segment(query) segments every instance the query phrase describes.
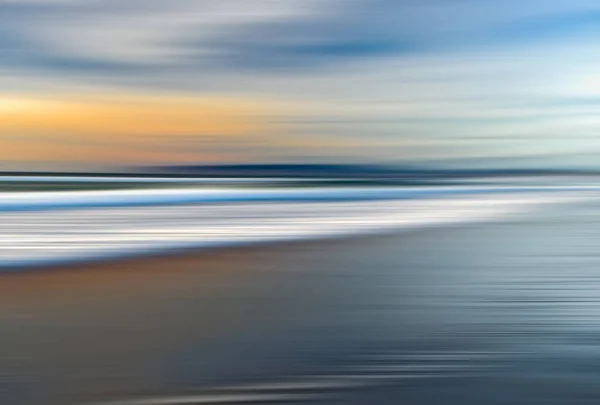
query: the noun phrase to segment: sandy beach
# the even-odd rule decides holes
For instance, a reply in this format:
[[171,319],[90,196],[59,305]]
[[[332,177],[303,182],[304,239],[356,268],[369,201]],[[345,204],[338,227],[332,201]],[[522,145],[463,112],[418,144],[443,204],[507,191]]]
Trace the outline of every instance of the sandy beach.
[[189,251],[185,253],[74,266],[3,275],[0,318],[0,403],[13,405],[162,404],[204,403],[293,402],[344,404],[397,404],[399,400],[415,404],[537,404],[564,404],[565,398],[583,398],[599,395],[593,378],[594,362],[599,359],[593,341],[598,336],[597,265],[600,261],[593,242],[598,236],[598,208],[591,203],[502,222],[409,232],[403,234],[234,248],[210,252]]

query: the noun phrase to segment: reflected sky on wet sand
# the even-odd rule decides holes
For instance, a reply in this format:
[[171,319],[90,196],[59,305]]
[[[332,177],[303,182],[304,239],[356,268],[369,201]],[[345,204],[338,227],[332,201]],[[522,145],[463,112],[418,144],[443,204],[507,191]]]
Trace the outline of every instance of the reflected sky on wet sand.
[[326,403],[396,403],[400,400],[417,404],[466,403],[560,404],[572,400],[579,404],[599,396],[595,382],[597,328],[596,269],[599,259],[594,249],[599,215],[597,203],[589,201],[490,224],[426,230],[399,235],[235,249],[211,253],[141,259],[8,276],[2,279],[9,292],[2,299],[4,400],[14,404],[153,404],[275,402],[301,401]]

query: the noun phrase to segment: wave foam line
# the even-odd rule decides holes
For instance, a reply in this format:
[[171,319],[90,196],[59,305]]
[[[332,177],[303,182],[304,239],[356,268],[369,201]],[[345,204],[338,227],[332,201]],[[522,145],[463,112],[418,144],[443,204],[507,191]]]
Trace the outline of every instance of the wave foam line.
[[488,195],[417,200],[361,201],[302,203],[267,203],[129,207],[105,209],[0,213],[0,267],[7,271],[26,266],[38,266],[149,254],[188,248],[209,248],[257,243],[291,241],[333,237],[346,235],[428,227],[479,221],[527,211],[542,204],[566,201],[574,198],[561,195],[510,194],[506,195]]
[[140,206],[175,204],[212,203],[227,202],[296,202],[343,201],[353,200],[360,201],[433,197],[447,195],[497,194],[511,193],[583,191],[599,191],[600,187],[590,186],[558,187],[453,187],[417,187],[411,188],[389,187],[305,188],[297,189],[250,188],[246,189],[221,188],[203,189],[180,188],[164,189],[124,190],[67,191],[49,192],[0,192],[0,212],[15,211],[27,211],[84,208]]

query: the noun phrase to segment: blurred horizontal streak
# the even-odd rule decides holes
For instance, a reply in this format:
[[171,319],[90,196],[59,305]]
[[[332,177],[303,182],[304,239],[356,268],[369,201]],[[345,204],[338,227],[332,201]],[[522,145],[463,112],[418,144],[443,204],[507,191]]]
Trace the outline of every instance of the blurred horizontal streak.
[[286,394],[209,394],[207,395],[198,395],[182,396],[159,398],[153,398],[97,404],[95,405],[173,405],[228,404],[261,403],[275,403],[302,401],[306,401],[317,398],[313,395]]
[[490,219],[498,216],[526,211],[541,204],[562,202],[575,198],[583,198],[584,194],[507,194],[499,195],[482,194],[441,198],[373,201],[328,201],[312,202],[292,201],[252,202],[229,204],[180,205],[67,210],[36,212],[1,212],[0,255],[3,259],[0,267],[11,269],[20,266],[39,265],[153,253],[193,247],[202,248],[329,237],[359,233],[367,233],[453,224]]
[[[250,178],[246,177],[242,178],[208,178],[180,177],[168,177],[134,176],[130,177],[120,176],[70,176],[66,175],[54,176],[37,176],[22,175],[18,176],[0,176],[0,182],[76,182],[93,183],[97,182],[118,183],[170,183],[217,184],[233,182],[234,183],[266,183],[289,182],[290,180],[286,178]],[[303,179],[294,179],[294,182],[310,182],[322,180],[327,182],[327,179],[316,179],[307,178]]]
[[[472,363],[454,364],[455,351],[438,353],[432,352],[430,356],[439,356],[441,362],[424,364],[398,365],[403,360],[411,361],[411,353],[405,353],[395,360],[393,364],[379,364],[379,367],[362,365],[360,359],[355,359],[344,369],[335,371],[341,374],[328,374],[285,376],[266,382],[258,380],[236,385],[225,385],[202,388],[197,393],[177,396],[159,396],[88,404],[92,405],[151,405],[210,404],[263,403],[277,402],[286,403],[298,401],[314,401],[335,398],[341,394],[373,387],[392,386],[401,381],[416,380],[420,379],[429,380],[455,378],[465,378],[483,375],[482,369],[490,370],[498,368],[498,364],[488,362],[484,364]],[[471,352],[476,358],[479,352]],[[402,373],[392,373],[395,371],[405,371]],[[498,353],[495,358],[503,357]]]
[[418,198],[430,196],[496,194],[543,192],[599,192],[600,186],[524,186],[498,187],[455,186],[442,186],[440,187],[413,187],[409,188],[389,187],[354,187],[332,188],[307,187],[299,189],[285,188],[280,189],[268,188],[237,189],[217,188],[192,189],[184,188],[138,190],[84,191],[52,192],[44,192],[0,193],[0,211],[27,211],[76,208],[142,206],[174,204],[244,202],[352,201]]

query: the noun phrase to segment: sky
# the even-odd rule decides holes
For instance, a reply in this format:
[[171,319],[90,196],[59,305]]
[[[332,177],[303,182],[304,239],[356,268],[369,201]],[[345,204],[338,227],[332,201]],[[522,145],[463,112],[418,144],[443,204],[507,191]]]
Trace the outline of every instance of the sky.
[[257,162],[344,162],[472,166],[599,167],[600,147],[600,3],[596,0],[0,0],[0,168],[78,167],[169,164]]

